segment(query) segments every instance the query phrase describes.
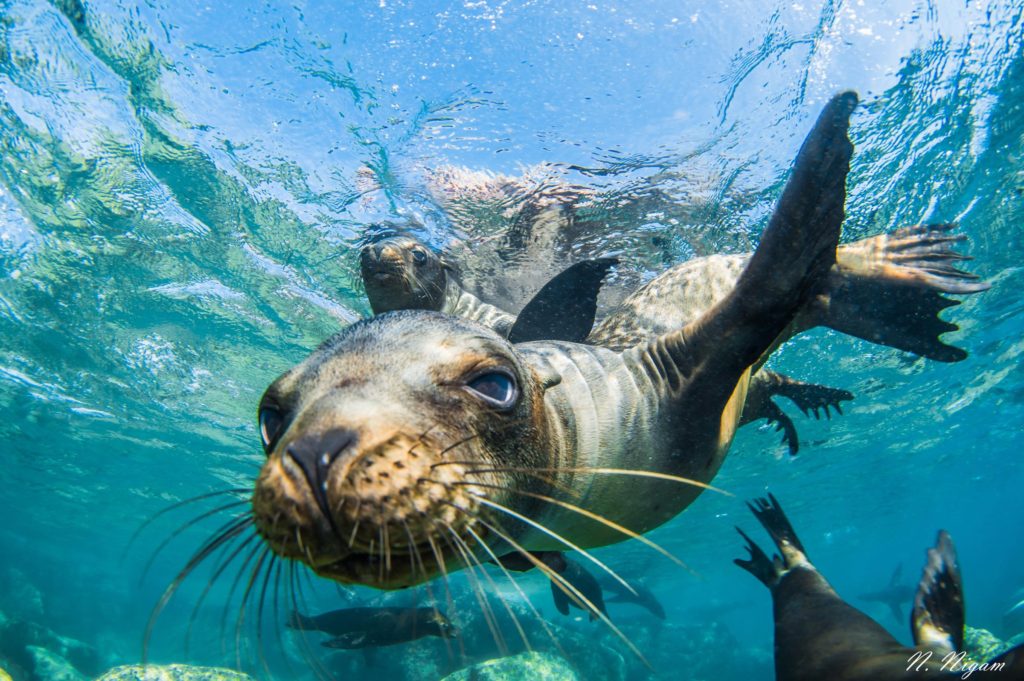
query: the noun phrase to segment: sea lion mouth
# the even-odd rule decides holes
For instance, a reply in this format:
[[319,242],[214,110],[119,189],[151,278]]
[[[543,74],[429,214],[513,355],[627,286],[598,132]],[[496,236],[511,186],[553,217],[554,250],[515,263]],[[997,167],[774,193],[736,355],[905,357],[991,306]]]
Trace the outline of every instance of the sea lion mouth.
[[[486,488],[462,485],[467,470],[458,463],[435,468],[437,458],[425,452],[444,450],[437,446],[424,446],[424,440],[396,436],[376,446],[345,453],[332,463],[317,453],[315,463],[302,464],[296,452],[304,450],[301,442],[282,446],[287,453],[270,457],[261,471],[253,497],[253,512],[257,530],[277,556],[302,561],[320,575],[341,582],[368,585],[386,589],[404,587],[430,579],[454,562],[464,562],[486,530],[476,522],[480,496],[486,494]],[[338,438],[335,433],[328,433],[320,442]]]

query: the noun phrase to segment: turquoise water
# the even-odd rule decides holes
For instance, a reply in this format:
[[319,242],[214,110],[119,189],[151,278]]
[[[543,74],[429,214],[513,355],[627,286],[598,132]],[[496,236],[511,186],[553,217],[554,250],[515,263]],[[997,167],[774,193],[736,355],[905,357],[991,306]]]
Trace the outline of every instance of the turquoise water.
[[[86,679],[112,666],[140,661],[149,613],[192,551],[220,524],[215,518],[186,529],[144,570],[153,551],[181,524],[217,503],[161,515],[128,545],[143,521],[177,501],[229,487],[250,487],[263,460],[254,413],[265,386],[335,330],[369,313],[359,278],[357,252],[375,222],[417,220],[419,237],[451,253],[471,286],[515,309],[562,260],[610,253],[621,256],[620,291],[690,256],[752,249],[765,225],[795,151],[825,99],[842,88],[860,91],[844,241],[923,222],[958,221],[971,267],[994,286],[944,314],[962,329],[948,338],[971,352],[963,363],[941,365],[820,329],[801,336],[774,355],[773,367],[799,378],[844,387],[857,395],[842,417],[814,422],[795,414],[803,451],[790,459],[771,428],[742,428],[715,483],[737,496],[706,496],[651,536],[694,568],[689,574],[633,541],[597,553],[627,577],[643,576],[667,609],[664,625],[630,606],[611,607],[612,617],[666,678],[771,678],[771,614],[768,592],[730,562],[743,553],[732,525],[754,526],[741,500],[771,490],[782,500],[815,562],[840,591],[908,642],[908,625],[855,595],[881,587],[899,562],[913,581],[938,528],[948,528],[957,543],[965,582],[968,624],[1012,637],[1001,616],[1024,584],[1022,427],[1024,423],[1022,223],[1024,219],[1024,17],[1018,3],[859,2],[595,3],[520,2],[408,3],[148,3],[0,1],[0,404],[6,417],[0,420],[0,625],[26,621],[82,645],[74,660]],[[328,651],[281,626],[291,602],[265,606],[260,629],[251,607],[238,636],[235,623],[244,583],[229,596],[234,573],[215,582],[185,633],[210,573],[201,571],[172,598],[153,630],[147,652],[150,661],[224,665],[275,678],[360,677],[385,674],[431,679],[464,664],[437,639],[380,651],[375,658]],[[493,247],[531,201],[559,182],[581,186],[580,233],[548,262]],[[559,616],[541,577],[528,574],[521,583],[546,618],[557,625],[571,663],[583,666],[595,655],[579,641],[600,640],[608,678],[646,678],[647,671],[602,625]],[[453,587],[471,661],[500,654],[464,576]],[[344,590],[300,574],[302,611],[383,603],[370,589]],[[481,172],[523,177],[520,190],[496,197],[458,190]],[[17,681],[48,675],[16,670],[10,627],[0,654]],[[388,599],[397,605],[431,597],[422,590]],[[508,648],[522,647],[506,621]]]

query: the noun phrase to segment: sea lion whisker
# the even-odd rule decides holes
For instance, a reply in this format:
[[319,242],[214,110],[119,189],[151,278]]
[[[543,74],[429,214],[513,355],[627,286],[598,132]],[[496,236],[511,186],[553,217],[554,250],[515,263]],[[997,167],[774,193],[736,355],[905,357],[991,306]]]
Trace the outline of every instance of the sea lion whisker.
[[[170,533],[157,547],[152,553],[144,566],[140,579],[140,583],[145,579],[156,559],[165,548],[175,539],[188,529],[210,517],[231,509],[248,504],[249,502],[245,500],[241,500],[220,506],[205,512],[183,524]],[[251,516],[250,510],[235,516],[233,520],[237,520]]]
[[356,536],[360,525],[361,519],[360,513],[362,504],[362,498],[358,499],[354,514],[355,520],[353,527],[348,540],[348,548],[352,549],[354,542]]
[[382,532],[383,534],[382,543],[384,551],[385,561],[385,570],[387,574],[391,574],[391,550],[388,523],[381,523]]
[[[578,490],[574,489],[565,484],[560,482],[553,478],[534,471],[529,469],[524,468],[516,471],[538,479],[555,488],[575,498],[580,498],[583,494]],[[506,469],[490,468],[484,468],[482,469],[475,469],[463,470],[462,473],[466,475],[478,475],[486,473],[502,472],[506,472]],[[459,484],[477,484],[469,482],[462,482]]]
[[[244,488],[233,488],[214,492],[207,493],[176,502],[156,512],[140,524],[126,544],[121,556],[122,560],[126,557],[128,551],[143,531],[159,518],[179,508],[208,499],[229,494],[240,494],[247,493],[251,494],[252,490]],[[247,500],[239,500],[243,503],[247,503]]]
[[[474,555],[474,559],[477,560],[481,572],[505,609],[508,613],[515,627],[527,650],[532,652],[533,649],[526,634],[517,617],[505,598],[504,598],[490,574],[485,568],[479,558]],[[463,545],[464,549],[472,554],[473,552],[471,548],[463,538],[457,536],[457,541]],[[455,532],[448,523],[442,521],[448,528],[450,532]]]
[[485,483],[461,481],[455,481],[449,484],[455,485],[476,486],[500,489],[547,502],[577,513],[602,524],[644,544],[667,558],[680,567],[694,575],[698,574],[681,560],[656,543],[641,534],[630,529],[605,517],[573,504],[545,495],[524,490],[511,489],[498,485]]
[[616,634],[649,670],[655,671],[653,667],[632,641],[602,612],[581,592],[565,578],[538,559],[507,534],[481,517],[476,517],[479,522],[497,535],[525,557],[539,569],[568,596],[586,605],[590,612],[596,616]]
[[453,547],[461,556],[467,568],[473,590],[495,642],[502,656],[506,656],[510,654],[508,647],[487,597],[486,593],[477,574],[477,566],[482,567],[482,563],[475,557],[455,531],[448,523],[442,520],[441,522],[448,531],[454,541]]
[[[219,563],[214,572],[208,580],[200,596],[197,600],[192,609],[186,629],[185,638],[185,656],[188,657],[190,640],[192,628],[200,610],[202,604],[215,583],[227,568],[250,543],[258,538],[259,534],[253,533],[240,544],[234,548],[226,558]],[[229,544],[225,544],[225,549],[229,548]]]
[[148,620],[144,633],[143,644],[143,664],[146,661],[149,641],[156,623],[157,618],[181,584],[194,570],[205,559],[218,548],[250,527],[254,521],[250,516],[230,522],[225,530],[217,534],[211,539],[206,541],[193,555],[168,586],[153,609]]
[[602,561],[586,550],[556,532],[518,512],[491,500],[485,496],[469,491],[469,494],[477,498],[479,502],[493,509],[504,513],[544,533],[568,547],[576,551],[599,567],[621,584],[633,595],[638,596],[635,590],[617,573]]
[[471,526],[467,525],[465,529],[474,539],[488,554],[491,558],[494,564],[498,566],[523,600],[534,616],[539,622],[558,651],[564,658],[569,659],[568,655],[543,617],[515,579],[511,572],[504,566],[496,554],[486,543],[483,539]]
[[[304,656],[314,669],[318,679],[329,680],[333,678],[320,661],[309,641],[306,628],[301,619],[294,628],[298,630]],[[296,562],[291,560],[288,565],[287,587],[293,613],[298,613],[300,609],[297,595],[299,591]],[[305,602],[302,607],[305,609]]]
[[[458,440],[442,449],[437,455],[440,458],[455,448],[478,438],[483,437],[486,433],[482,431],[478,431],[459,440]],[[499,425],[491,429],[491,432],[495,432],[499,433],[503,431],[529,422],[529,419],[513,419]],[[447,464],[445,462],[434,463],[430,466],[431,470],[436,467]]]
[[[265,548],[264,545],[256,544],[250,552],[245,557],[231,585],[222,611],[220,625],[220,630],[221,652],[226,654],[227,650],[225,646],[226,642],[225,636],[228,618],[229,609],[233,600],[234,594],[250,566],[259,554],[261,549]],[[238,657],[237,640],[236,641],[236,657]],[[244,603],[240,608],[244,609]]]
[[[441,620],[441,612],[439,608],[437,599],[434,595],[430,585],[429,578],[423,559],[411,529],[407,521],[402,519],[402,523],[409,541],[408,548],[414,576],[418,565],[418,567],[424,577],[424,585],[434,613],[437,618]],[[448,655],[449,662],[454,662],[455,658],[453,649],[448,636],[442,636]],[[447,590],[447,581],[445,581],[445,587]],[[457,635],[461,635],[460,631]]]
[[[425,533],[428,545],[429,545],[441,572],[445,589],[448,611],[454,613],[454,600],[451,592],[449,576],[446,562],[443,556],[443,552],[439,550],[433,537],[429,532]],[[456,637],[456,641],[459,647],[460,659],[465,661],[466,655],[464,642],[462,636],[461,629]]]
[[[626,469],[595,467],[552,467],[532,468],[510,467],[495,467],[483,469],[478,468],[472,470],[477,473],[492,472],[528,472],[532,471],[551,472],[578,472],[611,475],[620,475],[650,478],[675,482],[696,487],[721,494],[730,497],[736,497],[732,492],[693,479],[655,471],[650,471],[639,469]],[[443,463],[461,463],[465,465],[476,465],[480,462],[460,461]]]
[[256,638],[258,654],[263,669],[266,673],[269,679],[271,674],[265,654],[262,635],[264,622],[263,618],[264,606],[271,575],[273,573],[274,565],[278,558],[271,552],[269,556],[260,591],[256,616]]

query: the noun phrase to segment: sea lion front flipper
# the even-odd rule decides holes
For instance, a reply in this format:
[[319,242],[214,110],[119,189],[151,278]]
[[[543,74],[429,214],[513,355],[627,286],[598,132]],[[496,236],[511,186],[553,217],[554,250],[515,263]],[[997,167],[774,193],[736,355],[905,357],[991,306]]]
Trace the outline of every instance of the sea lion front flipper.
[[688,394],[699,394],[711,415],[724,406],[744,371],[758,362],[784,332],[800,310],[821,287],[834,263],[844,214],[846,178],[853,146],[848,138],[849,118],[857,102],[856,94],[849,92],[835,96],[826,106],[799,151],[792,172],[761,241],[732,290],[726,297],[681,331],[660,336],[647,347],[648,365],[669,364],[668,369],[658,370],[669,383],[679,380],[689,383]]
[[944,530],[940,530],[935,546],[927,551],[927,562],[915,596],[911,620],[911,628],[915,645],[939,649],[945,653],[963,650],[965,613],[961,580],[955,548],[949,534]]
[[520,312],[508,336],[508,340],[513,343],[546,340],[557,340],[573,342],[584,342],[593,326],[597,305],[597,297],[608,271],[619,262],[618,258],[600,258],[576,263],[561,272],[544,285]]
[[823,385],[803,382],[784,375],[771,372],[767,372],[773,375],[773,393],[785,397],[796,404],[803,414],[809,417],[813,412],[814,418],[819,419],[822,411],[827,418],[831,418],[830,410],[834,410],[841,415],[841,402],[854,399],[854,395],[846,390]]
[[[762,402],[757,416],[766,419],[768,423],[775,425],[775,431],[783,431],[782,443],[787,445],[790,456],[795,456],[799,451],[799,440],[795,425],[790,417],[784,413],[778,405],[769,398]],[[746,404],[743,419],[747,416]]]

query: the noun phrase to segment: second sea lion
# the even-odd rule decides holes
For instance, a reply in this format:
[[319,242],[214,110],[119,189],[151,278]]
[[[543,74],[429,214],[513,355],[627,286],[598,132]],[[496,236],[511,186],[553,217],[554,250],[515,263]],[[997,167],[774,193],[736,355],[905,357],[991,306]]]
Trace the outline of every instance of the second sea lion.
[[457,636],[457,629],[444,614],[434,608],[423,607],[413,608],[389,607],[356,607],[327,612],[314,616],[306,616],[294,611],[285,624],[290,628],[305,631],[320,631],[328,634],[332,637],[322,642],[323,647],[345,649],[379,647],[409,642],[428,636],[451,638]]
[[955,550],[948,534],[940,531],[936,546],[928,550],[928,560],[915,597],[911,625],[915,648],[905,647],[869,616],[843,601],[809,560],[800,541],[774,496],[749,503],[751,510],[771,537],[781,555],[770,558],[740,529],[751,557],[734,561],[768,587],[772,594],[775,629],[775,672],[777,681],[892,681],[918,679],[963,679],[975,671],[983,671],[982,678],[1024,679],[1024,644],[984,663],[971,662],[963,656],[964,606],[960,575]]

